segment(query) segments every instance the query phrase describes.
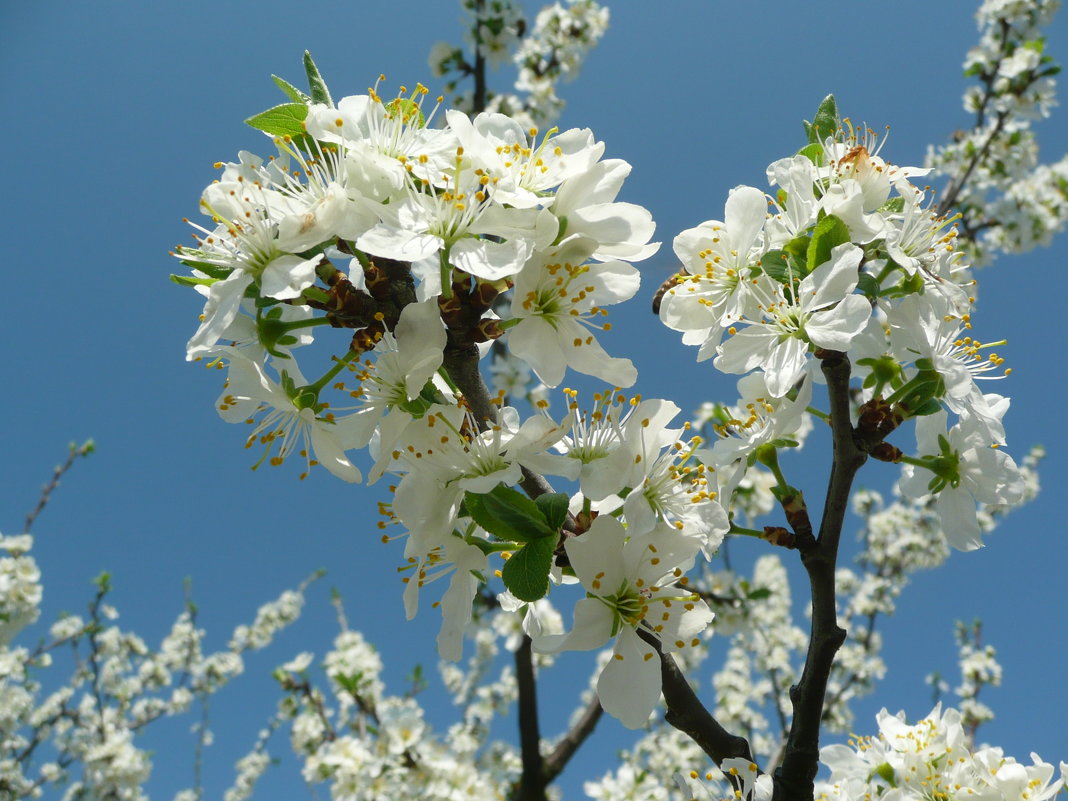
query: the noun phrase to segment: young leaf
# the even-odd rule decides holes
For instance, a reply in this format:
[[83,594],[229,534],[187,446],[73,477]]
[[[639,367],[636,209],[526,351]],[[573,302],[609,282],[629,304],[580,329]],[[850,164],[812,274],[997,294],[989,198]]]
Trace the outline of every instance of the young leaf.
[[875,276],[865,272],[861,272],[859,276],[857,286],[861,293],[870,298],[877,298],[880,294],[880,288]]
[[548,590],[549,578],[556,541],[556,537],[543,537],[529,542],[512,556],[504,565],[502,572],[502,578],[507,589],[522,601],[532,602],[544,597]]
[[809,274],[819,266],[829,260],[832,249],[837,246],[851,241],[849,228],[841,219],[834,215],[827,215],[815,227],[806,255],[806,267]]
[[819,104],[813,123],[804,122],[804,126],[809,143],[819,143],[825,138],[835,133],[839,126],[839,120],[836,102],[833,95],[829,95]]
[[823,146],[820,142],[813,142],[798,151],[798,155],[802,155],[806,157],[817,166],[823,166],[825,156]]
[[532,532],[528,527],[523,525],[515,526],[510,521],[502,519],[487,508],[486,503],[489,494],[478,494],[469,492],[465,494],[463,503],[467,513],[478,525],[497,538],[509,542],[524,543],[539,535]]
[[301,91],[293,85],[276,75],[271,75],[272,79],[277,86],[294,102],[298,102],[306,104],[311,101],[311,97]]
[[563,525],[567,517],[569,502],[569,496],[564,493],[548,493],[535,498],[535,504],[543,515],[549,528],[558,531]]
[[303,103],[289,103],[279,105],[258,114],[245,120],[247,125],[275,136],[282,136],[301,137],[305,133],[303,123],[308,113],[308,106]]
[[790,271],[787,260],[786,252],[779,250],[771,250],[764,254],[760,261],[760,269],[771,278],[781,283],[786,283],[789,277]]
[[540,537],[555,536],[559,531],[550,527],[541,509],[532,501],[520,492],[502,485],[498,486],[482,497],[485,509],[493,517],[525,535],[525,539]]
[[304,52],[304,65],[308,79],[312,102],[322,103],[333,108],[333,102],[324,80],[313,60],[309,50]]

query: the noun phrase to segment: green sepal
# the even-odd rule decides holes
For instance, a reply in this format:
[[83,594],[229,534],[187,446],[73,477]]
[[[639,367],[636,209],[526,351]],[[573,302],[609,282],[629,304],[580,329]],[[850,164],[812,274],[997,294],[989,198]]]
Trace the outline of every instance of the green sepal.
[[934,398],[930,398],[922,403],[914,409],[909,409],[910,416],[918,417],[934,414],[942,410],[942,404]]
[[537,497],[534,502],[538,509],[542,513],[549,528],[555,532],[562,528],[567,518],[569,506],[569,496],[564,493],[548,493]]
[[806,260],[807,273],[810,273],[830,259],[832,249],[837,246],[852,241],[848,226],[841,219],[834,215],[827,215],[817,223],[807,249]]
[[804,121],[803,125],[809,143],[820,143],[825,138],[834,134],[839,128],[839,120],[837,106],[833,94],[828,94],[820,104],[812,122]]
[[896,788],[897,784],[895,780],[895,775],[893,767],[887,762],[883,762],[872,770],[869,778],[873,777],[877,775],[890,785],[891,788]]
[[315,64],[310,52],[306,50],[304,53],[303,61],[308,81],[312,101],[316,103],[322,103],[333,108],[334,104],[324,79]]
[[[903,279],[896,285],[881,291],[881,296],[890,298],[903,297],[914,294],[922,294],[924,289],[924,282],[921,274],[917,272]],[[903,271],[904,272],[903,268],[897,267]]]
[[245,120],[246,124],[254,128],[275,136],[303,137],[305,132],[303,123],[308,113],[308,106],[303,103],[286,103],[274,107]]
[[434,384],[432,380],[428,380],[416,398],[397,404],[397,407],[416,418],[422,418],[429,409],[436,404],[440,404],[444,402],[442,394]]
[[506,587],[514,596],[523,601],[532,602],[546,596],[549,586],[549,574],[552,568],[553,556],[556,545],[556,537],[544,537],[532,540],[514,554],[504,565],[502,572],[502,578]]
[[274,82],[291,101],[306,104],[310,103],[311,97],[280,77],[272,74],[271,78]]
[[219,279],[209,277],[201,278],[171,274],[169,279],[173,282],[181,286],[191,287],[200,286],[209,286],[217,282]]
[[217,265],[189,259],[180,259],[182,264],[204,273],[208,276],[221,280],[229,277],[233,272],[233,268],[223,267]]

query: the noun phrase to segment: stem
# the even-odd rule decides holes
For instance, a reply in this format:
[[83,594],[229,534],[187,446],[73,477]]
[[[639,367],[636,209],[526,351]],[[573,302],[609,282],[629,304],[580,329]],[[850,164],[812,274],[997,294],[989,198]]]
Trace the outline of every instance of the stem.
[[288,331],[304,328],[325,325],[330,325],[331,321],[325,317],[312,318],[284,323],[285,329]]
[[740,535],[762,539],[766,538],[764,532],[749,528],[738,526],[732,523],[731,527],[728,532],[728,535]]
[[329,381],[333,378],[354,358],[359,355],[350,349],[342,356],[337,358],[336,363],[318,380],[312,384],[308,385],[308,388],[313,390],[317,393],[323,389]]

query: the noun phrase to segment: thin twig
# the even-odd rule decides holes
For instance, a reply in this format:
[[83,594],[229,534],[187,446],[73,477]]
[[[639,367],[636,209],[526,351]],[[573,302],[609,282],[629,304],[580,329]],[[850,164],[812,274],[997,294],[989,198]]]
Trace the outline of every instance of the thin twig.
[[53,492],[58,486],[61,478],[72,466],[76,459],[92,453],[95,448],[94,442],[90,439],[80,446],[76,446],[72,443],[69,448],[66,460],[55,468],[50,482],[44,486],[36,506],[27,516],[24,526],[23,533],[29,534],[37,518],[47,505]]

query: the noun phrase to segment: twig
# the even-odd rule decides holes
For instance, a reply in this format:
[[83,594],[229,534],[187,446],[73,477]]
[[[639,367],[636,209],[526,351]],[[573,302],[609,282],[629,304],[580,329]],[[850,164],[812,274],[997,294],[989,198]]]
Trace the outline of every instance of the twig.
[[23,533],[30,533],[36,519],[47,505],[53,492],[58,486],[61,478],[72,466],[77,458],[86,456],[94,451],[95,445],[91,438],[78,447],[71,442],[66,460],[55,468],[51,480],[43,489],[35,508],[26,517]]
[[561,773],[568,762],[584,741],[590,736],[603,714],[603,709],[598,698],[594,695],[574,726],[567,732],[550,755],[545,758],[543,770],[546,782],[550,782]]

